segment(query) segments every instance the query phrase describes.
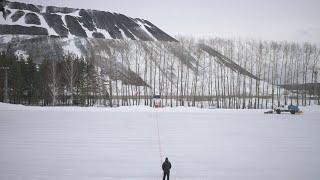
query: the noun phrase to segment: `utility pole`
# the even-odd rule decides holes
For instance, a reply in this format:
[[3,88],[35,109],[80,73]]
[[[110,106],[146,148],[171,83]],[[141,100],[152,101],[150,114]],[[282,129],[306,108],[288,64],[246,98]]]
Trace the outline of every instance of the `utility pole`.
[[319,96],[317,97],[318,101],[318,105],[320,105],[320,91],[318,85],[318,79],[317,81],[318,75],[318,70],[315,70],[314,73],[314,84],[315,82],[314,89],[314,95],[315,95]]
[[4,103],[9,103],[8,88],[8,77],[7,72],[9,69],[9,67],[0,67],[0,70],[4,70],[5,72],[4,88]]

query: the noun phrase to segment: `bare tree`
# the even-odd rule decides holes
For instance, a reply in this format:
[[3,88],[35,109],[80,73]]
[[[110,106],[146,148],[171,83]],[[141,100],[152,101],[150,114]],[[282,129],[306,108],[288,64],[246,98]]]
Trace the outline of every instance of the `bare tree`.
[[54,107],[57,103],[58,90],[58,77],[57,66],[57,62],[54,60],[50,61],[49,60],[48,79],[50,81],[46,82],[48,83],[48,88],[50,92],[52,99],[52,104]]
[[78,59],[70,54],[68,54],[65,58],[66,60],[63,65],[64,65],[64,75],[69,85],[70,99],[71,104],[73,104],[74,86],[75,83],[77,79],[78,73],[77,60]]

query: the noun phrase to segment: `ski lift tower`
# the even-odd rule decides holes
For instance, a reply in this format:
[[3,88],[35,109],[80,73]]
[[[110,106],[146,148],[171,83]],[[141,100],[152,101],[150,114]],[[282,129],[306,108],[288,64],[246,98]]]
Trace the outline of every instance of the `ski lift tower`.
[[3,94],[4,98],[4,103],[9,103],[8,88],[8,76],[7,72],[9,69],[9,67],[0,67],[0,70],[4,70],[5,72],[4,88],[4,96]]

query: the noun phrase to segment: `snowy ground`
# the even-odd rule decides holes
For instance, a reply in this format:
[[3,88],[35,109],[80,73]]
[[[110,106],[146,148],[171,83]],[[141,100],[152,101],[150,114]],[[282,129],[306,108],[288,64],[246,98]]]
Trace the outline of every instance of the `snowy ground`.
[[100,108],[84,108],[62,107],[52,108],[30,107],[0,104],[0,180],[34,180],[38,179],[63,180],[80,180],[84,179],[103,180],[136,180],[161,179],[159,138],[157,124],[159,125],[159,130],[162,154],[169,157],[173,165],[171,179],[182,180],[211,179],[222,180],[285,180],[315,180],[320,178],[320,108],[315,106],[305,109],[304,115],[292,115],[288,114],[274,115],[264,115],[261,110],[206,110],[179,108],[157,110],[144,107],[136,107],[112,109]]

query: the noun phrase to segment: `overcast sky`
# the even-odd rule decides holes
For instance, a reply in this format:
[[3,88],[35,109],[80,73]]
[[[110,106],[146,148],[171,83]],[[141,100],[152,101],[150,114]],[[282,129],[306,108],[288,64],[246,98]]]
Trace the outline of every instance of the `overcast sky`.
[[222,0],[160,0],[156,1],[152,0],[15,0],[17,1],[43,5],[50,5],[71,7],[89,9],[94,9],[121,13],[131,17],[139,17],[150,21],[171,35],[191,35],[197,37],[207,37],[250,38],[265,40],[284,40],[301,42],[306,41],[320,45],[320,0]]

